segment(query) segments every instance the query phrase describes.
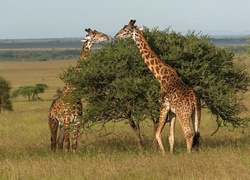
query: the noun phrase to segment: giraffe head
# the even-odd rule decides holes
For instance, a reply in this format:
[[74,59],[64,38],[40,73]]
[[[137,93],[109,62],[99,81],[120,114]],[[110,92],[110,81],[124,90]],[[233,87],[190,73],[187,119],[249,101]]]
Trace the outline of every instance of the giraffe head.
[[88,33],[85,38],[84,38],[80,41],[83,42],[81,54],[80,55],[80,59],[86,59],[90,50],[93,45],[93,44],[98,43],[104,41],[108,41],[109,39],[108,35],[105,34],[101,32],[95,31],[97,30],[92,30],[89,28],[84,30]]
[[84,30],[88,33],[85,38],[80,41],[84,42],[88,42],[89,45],[94,45],[92,44],[98,43],[104,41],[108,41],[109,39],[108,35],[105,34],[101,32],[95,31],[97,30],[92,30],[89,28]]
[[88,39],[85,38],[80,41],[83,42],[82,50],[85,50],[90,51],[90,50],[93,45]]
[[131,21],[127,24],[129,25],[124,25],[124,26],[115,36],[115,38],[131,38],[135,39],[135,29],[138,27],[134,25],[136,21],[137,20],[129,20]]

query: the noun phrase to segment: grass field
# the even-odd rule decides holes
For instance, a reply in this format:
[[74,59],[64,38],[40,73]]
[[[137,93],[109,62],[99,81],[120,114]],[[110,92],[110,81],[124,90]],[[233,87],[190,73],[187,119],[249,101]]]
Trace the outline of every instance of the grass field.
[[[153,128],[151,123],[146,121],[141,124],[142,134],[145,146],[145,150],[141,152],[138,149],[133,132],[125,121],[114,124],[107,124],[106,127],[110,135],[104,136],[105,132],[98,131],[99,127],[96,126],[92,133],[84,133],[80,136],[78,150],[76,154],[68,153],[52,153],[50,150],[50,132],[47,123],[47,116],[49,107],[57,88],[61,88],[63,84],[59,78],[59,74],[70,65],[76,65],[76,60],[68,60],[70,61],[22,62],[0,62],[0,75],[12,83],[13,90],[22,85],[33,85],[37,83],[46,83],[49,87],[45,93],[41,95],[42,101],[29,102],[23,98],[18,98],[13,102],[14,108],[14,112],[3,112],[0,116],[0,175],[1,179],[146,179],[150,180],[155,179],[244,179],[250,179],[250,128],[246,129],[243,134],[241,129],[230,131],[226,128],[220,129],[215,135],[211,136],[216,128],[215,121],[208,112],[202,111],[201,134],[202,137],[200,151],[189,154],[186,153],[185,143],[181,129],[178,123],[176,129],[176,139],[174,155],[170,155],[162,156],[160,152],[152,153],[151,145],[153,133]],[[164,143],[167,151],[169,147],[167,139],[168,129],[166,124],[163,134]],[[245,64],[249,67],[250,58],[248,58]],[[249,105],[249,100],[245,100],[245,104]],[[249,111],[243,116],[250,116]]]

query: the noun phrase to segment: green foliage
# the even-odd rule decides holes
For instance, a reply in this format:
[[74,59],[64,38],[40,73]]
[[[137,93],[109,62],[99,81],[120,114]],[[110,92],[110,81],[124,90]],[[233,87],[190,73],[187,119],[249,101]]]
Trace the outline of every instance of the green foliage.
[[158,110],[159,106],[158,99],[159,85],[145,64],[140,54],[132,40],[127,41],[120,41],[114,44],[109,44],[99,51],[91,55],[86,61],[82,61],[81,64],[82,69],[81,74],[75,72],[74,68],[69,69],[67,73],[65,73],[63,79],[69,82],[76,84],[81,91],[82,97],[87,103],[84,107],[84,120],[86,121],[90,120],[94,122],[99,121],[122,120],[120,119],[134,120],[138,121],[149,117],[154,118],[158,118]]
[[45,84],[35,84],[35,86],[22,86],[17,89],[18,90],[13,91],[12,96],[13,98],[17,98],[15,97],[20,96],[27,97],[29,101],[41,100],[41,98],[37,95],[43,93],[44,93],[45,89],[46,89],[49,87]]
[[[82,71],[79,75],[75,73],[74,68],[69,69],[63,76],[63,80],[76,84],[87,103],[85,107],[85,120],[90,119],[95,122],[101,120],[107,121],[120,118],[142,120],[146,118],[156,119],[158,116],[159,103],[158,102],[159,85],[155,78],[145,64],[135,44],[131,39],[126,41],[118,41],[114,44],[110,44],[106,46],[101,50],[95,53],[87,60],[82,62]],[[249,75],[244,67],[233,63],[233,53],[229,50],[220,48],[209,41],[209,37],[201,34],[197,34],[190,32],[185,36],[168,29],[161,31],[156,28],[151,30],[144,28],[143,33],[153,51],[164,61],[176,69],[183,81],[191,87],[195,89],[203,101],[203,106],[209,109],[214,116],[219,126],[229,124],[233,127],[246,127],[249,119],[240,118],[239,115],[244,108],[241,103],[242,96],[246,91],[249,85],[250,80]]]
[[11,87],[9,82],[5,80],[1,75],[0,78],[0,114],[2,109],[9,110],[13,110],[13,108],[12,103],[10,99],[10,95]]

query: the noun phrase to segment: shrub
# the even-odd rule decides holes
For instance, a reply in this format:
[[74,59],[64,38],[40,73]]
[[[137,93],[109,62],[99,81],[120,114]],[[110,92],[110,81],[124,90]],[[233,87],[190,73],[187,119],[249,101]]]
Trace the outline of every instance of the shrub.
[[5,80],[1,75],[0,78],[0,114],[2,109],[9,110],[13,110],[13,108],[12,103],[10,99],[10,95],[11,87],[9,82]]

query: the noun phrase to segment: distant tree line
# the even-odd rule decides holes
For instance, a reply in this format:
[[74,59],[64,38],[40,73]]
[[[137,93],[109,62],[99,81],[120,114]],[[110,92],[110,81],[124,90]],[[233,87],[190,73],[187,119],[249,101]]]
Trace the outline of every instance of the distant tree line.
[[41,51],[27,51],[29,50],[21,51],[10,50],[6,51],[0,51],[0,61],[39,61],[56,60],[60,60],[77,59],[75,58],[79,57],[80,51],[79,49],[71,50],[53,50],[55,49],[45,51],[41,49]]
[[[38,41],[33,42],[25,43],[21,43],[13,42],[14,48],[12,46],[8,46],[12,43],[0,43],[1,47],[9,49],[5,51],[0,51],[0,61],[37,61],[58,60],[62,60],[75,59],[79,57],[80,49],[80,44],[78,41],[69,39],[67,43],[67,39],[63,39],[62,42],[60,40],[54,41],[56,40],[41,42],[36,42]],[[235,53],[244,53],[248,51],[247,44],[249,39],[246,37],[226,38],[222,37],[215,38],[213,37],[209,37],[208,40],[220,46],[229,48]],[[15,46],[19,48],[24,48],[27,50],[19,51],[15,50]],[[36,51],[28,49],[32,47],[39,48],[41,50]],[[44,48],[48,48],[48,46],[52,50],[44,50]],[[63,46],[66,50],[61,50],[57,48],[62,48]],[[76,48],[72,50],[72,46]],[[71,48],[68,51],[66,48]],[[98,45],[95,46],[99,49]]]
[[248,40],[248,37],[235,37],[231,36],[233,37],[225,37],[227,38],[221,37],[210,37],[209,40],[211,40],[213,43],[218,44],[238,44],[243,45],[241,44],[246,44]]

